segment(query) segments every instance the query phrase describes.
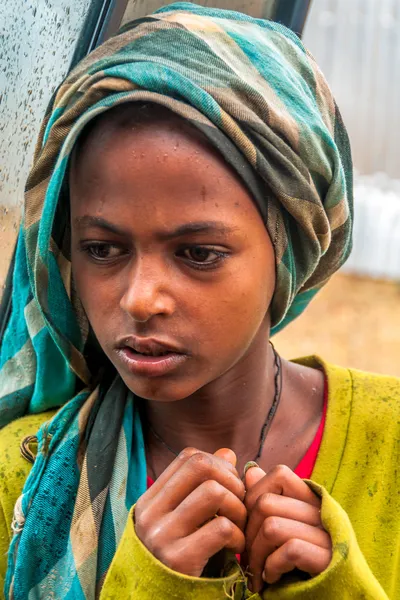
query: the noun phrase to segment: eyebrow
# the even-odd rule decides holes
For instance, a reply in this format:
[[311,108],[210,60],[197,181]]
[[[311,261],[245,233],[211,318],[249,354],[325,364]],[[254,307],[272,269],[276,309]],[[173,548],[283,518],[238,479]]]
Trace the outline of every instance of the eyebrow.
[[174,230],[169,232],[160,232],[158,236],[161,240],[170,240],[190,234],[201,233],[210,233],[226,235],[232,233],[236,228],[231,227],[222,222],[216,221],[201,221],[199,222],[194,222],[185,224],[178,227]]
[[87,215],[80,217],[76,217],[73,224],[80,228],[91,227],[100,228],[119,235],[130,235],[127,231],[115,225],[100,217],[96,217]]
[[[237,228],[231,227],[220,221],[201,221],[184,224],[171,231],[163,231],[156,234],[157,238],[165,241],[185,236],[186,235],[198,233],[211,233],[223,235],[227,235],[233,233]],[[85,216],[75,218],[74,222],[79,228],[88,227],[95,227],[103,229],[115,234],[125,236],[131,236],[130,232],[123,228],[119,227],[100,217],[85,215]]]

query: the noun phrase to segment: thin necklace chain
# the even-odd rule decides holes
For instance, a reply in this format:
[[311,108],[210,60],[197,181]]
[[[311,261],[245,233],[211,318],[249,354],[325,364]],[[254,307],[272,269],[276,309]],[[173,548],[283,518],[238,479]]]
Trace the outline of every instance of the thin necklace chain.
[[[274,380],[274,385],[275,389],[273,401],[261,429],[259,447],[256,455],[253,460],[255,462],[261,457],[267,435],[271,427],[273,420],[278,408],[281,396],[282,386],[282,366],[280,357],[276,351],[274,345],[270,342],[273,350],[274,356],[275,373]],[[159,434],[158,434],[148,422],[148,427],[153,436],[173,455],[178,456],[179,453],[166,443]]]

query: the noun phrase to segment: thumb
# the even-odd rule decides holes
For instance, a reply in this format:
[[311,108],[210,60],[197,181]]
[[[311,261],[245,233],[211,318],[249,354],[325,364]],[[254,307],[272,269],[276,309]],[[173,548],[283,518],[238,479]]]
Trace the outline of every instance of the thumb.
[[245,486],[246,490],[248,490],[260,481],[266,474],[256,463],[251,465],[245,466]]
[[233,465],[233,467],[236,467],[237,459],[236,455],[231,449],[227,448],[221,448],[214,453],[214,456],[216,456],[225,460]]

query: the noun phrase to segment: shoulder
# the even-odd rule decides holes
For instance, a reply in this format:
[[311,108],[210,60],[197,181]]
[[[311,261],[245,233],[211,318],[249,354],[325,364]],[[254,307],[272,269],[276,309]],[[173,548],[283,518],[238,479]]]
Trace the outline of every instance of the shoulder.
[[318,357],[313,356],[296,360],[310,367],[323,369],[326,377],[328,388],[328,404],[337,416],[338,425],[346,427],[346,422],[354,424],[354,428],[361,436],[363,431],[380,431],[389,435],[400,436],[400,378],[392,376],[366,372],[355,369],[342,367],[330,364]]
[[[328,376],[328,383],[333,382],[334,398],[329,394],[329,401],[333,401],[337,411],[343,415],[348,415],[348,435],[354,442],[356,438],[360,444],[365,443],[371,447],[371,441],[389,441],[389,439],[399,439],[400,435],[400,378],[392,376],[333,366],[324,362],[323,366]],[[382,453],[382,449],[380,444],[378,453]]]
[[385,403],[393,409],[398,409],[400,401],[400,378],[393,376],[384,375],[360,371],[355,369],[349,369],[352,382],[353,395],[356,397],[362,397],[367,402],[371,402],[376,405],[378,400],[384,408]]
[[[389,420],[393,423],[394,416],[400,417],[400,378],[393,376],[361,371],[356,369],[339,367],[325,363],[324,368],[328,375],[328,380],[331,379],[335,381],[335,389],[339,393],[345,394],[351,397],[351,407],[352,417],[362,418],[369,423],[372,427],[381,426]],[[400,422],[397,418],[394,422],[398,425]]]
[[400,378],[365,372],[354,369],[349,369],[349,373],[351,378],[352,392],[352,407],[355,417],[362,417],[371,429],[384,428],[388,434],[390,430],[399,430],[400,420]]
[[323,369],[327,378],[328,386],[332,388],[336,395],[351,395],[353,403],[362,403],[365,409],[376,410],[378,406],[384,413],[386,409],[393,414],[393,411],[400,412],[400,378],[398,377],[367,372],[355,369],[342,367],[331,364],[316,356],[312,356],[298,359],[294,362],[314,368]]
[[30,462],[23,458],[20,451],[20,445],[23,439],[29,435],[35,435],[42,424],[51,418],[55,414],[55,410],[35,415],[28,415],[14,421],[2,429],[0,433],[0,504],[2,505],[7,521],[12,512],[14,505],[22,490],[23,486],[32,466]]
[[364,424],[365,429],[371,433],[380,431],[381,435],[387,440],[391,437],[398,439],[400,432],[400,378],[359,371],[354,369],[349,369],[352,385],[352,419]]
[[10,463],[9,457],[13,462],[18,461],[18,457],[22,457],[20,454],[20,444],[25,437],[36,434],[40,427],[54,415],[56,411],[50,411],[39,414],[28,415],[18,419],[1,429],[0,442],[0,464],[3,468]]

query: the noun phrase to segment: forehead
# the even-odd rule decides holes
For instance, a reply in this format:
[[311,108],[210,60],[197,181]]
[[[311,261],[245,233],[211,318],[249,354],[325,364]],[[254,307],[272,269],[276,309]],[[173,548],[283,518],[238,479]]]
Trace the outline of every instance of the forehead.
[[239,177],[201,133],[182,119],[164,111],[168,114],[156,114],[155,118],[141,121],[124,114],[100,121],[85,138],[74,155],[71,170],[71,201],[73,214],[80,216],[87,213],[112,215],[127,219],[134,218],[138,226],[138,215],[141,223],[157,225],[158,221],[170,222],[177,226],[192,219],[205,221],[211,218],[229,221],[235,226],[240,219],[261,219],[246,187]]

